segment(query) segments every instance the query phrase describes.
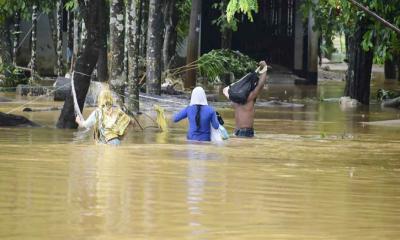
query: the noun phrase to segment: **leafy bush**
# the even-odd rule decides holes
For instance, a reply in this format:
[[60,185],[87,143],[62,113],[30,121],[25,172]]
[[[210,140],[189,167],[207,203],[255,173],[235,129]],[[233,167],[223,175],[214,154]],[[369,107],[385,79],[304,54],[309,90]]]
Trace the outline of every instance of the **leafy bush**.
[[25,75],[23,71],[11,65],[0,64],[0,74],[1,72],[2,76],[0,79],[0,87],[8,88],[15,87],[20,84],[26,84],[28,83],[28,79]]
[[201,56],[198,61],[198,65],[199,71],[201,76],[207,77],[210,82],[215,82],[217,78],[223,75],[223,74],[232,73],[237,77],[240,77],[251,71],[255,70],[257,66],[257,62],[249,57],[250,56],[245,55],[238,51],[234,51],[226,49],[220,49],[216,50],[213,50]]

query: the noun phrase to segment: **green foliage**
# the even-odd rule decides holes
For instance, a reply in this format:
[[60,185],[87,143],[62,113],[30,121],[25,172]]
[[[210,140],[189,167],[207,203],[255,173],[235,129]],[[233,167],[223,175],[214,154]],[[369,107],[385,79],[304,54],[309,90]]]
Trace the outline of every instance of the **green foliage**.
[[77,9],[79,5],[77,0],[68,0],[65,4],[65,8],[68,10],[73,10]]
[[13,67],[15,66],[2,64],[0,66],[0,72],[4,77],[0,79],[0,87],[4,87],[7,88],[11,87],[15,87],[20,84],[26,84],[28,83],[28,79],[20,69]]
[[233,18],[232,20],[228,21],[226,14],[226,1],[222,0],[222,1],[218,3],[215,3],[211,6],[215,9],[217,9],[221,11],[221,15],[216,19],[212,21],[212,24],[214,24],[218,26],[220,28],[220,32],[223,32],[230,29],[233,31],[237,31],[238,18]]
[[208,78],[210,82],[214,82],[218,77],[224,74],[232,72],[236,77],[240,77],[251,71],[254,71],[257,66],[257,62],[252,59],[248,56],[243,54],[238,51],[234,51],[226,49],[220,49],[216,50],[213,50],[201,56],[198,61],[198,66],[201,76]]
[[177,0],[176,5],[178,12],[179,20],[177,26],[177,44],[181,46],[184,40],[188,35],[190,20],[191,4],[191,0]]
[[[363,37],[362,47],[366,51],[370,49],[374,49],[374,62],[381,63],[388,59],[392,59],[394,55],[400,54],[400,42],[399,35],[376,20],[368,16],[350,3],[348,0],[319,0],[317,5],[313,0],[305,0],[301,7],[305,19],[307,18],[310,10],[312,11],[316,22],[315,28],[326,38],[330,38],[340,31],[350,36],[354,33],[356,27],[360,20],[367,17],[371,19],[371,23],[368,27],[368,31]],[[356,0],[396,26],[400,27],[400,0]]]
[[220,28],[220,32],[223,32],[227,30],[237,31],[239,19],[234,15],[237,13],[242,13],[246,15],[250,21],[254,21],[253,20],[252,12],[258,12],[258,0],[221,0],[221,1],[213,4],[212,7],[221,11],[221,15],[216,19],[211,22],[216,25]]
[[343,10],[343,6],[336,0],[322,0],[317,4],[314,3],[313,0],[306,0],[300,7],[303,14],[303,19],[307,20],[309,15],[310,9],[312,12],[315,19],[315,24],[314,29],[320,32],[324,40],[321,44],[321,50],[324,54],[329,56],[336,51],[333,45],[333,38],[337,33],[342,31],[345,27],[343,23],[352,19],[343,13],[347,13]]
[[53,10],[57,2],[58,1],[52,0],[0,0],[0,22],[4,21],[7,18],[14,15],[16,12],[20,13],[21,17],[24,19],[30,19],[31,17],[31,10],[33,5],[35,4],[39,7],[39,11],[43,12],[48,13],[52,10]]
[[250,21],[253,21],[253,17],[252,14],[253,10],[256,14],[258,11],[258,1],[256,0],[229,0],[229,2],[226,9],[226,17],[229,24],[234,18],[236,13],[242,13],[246,15]]

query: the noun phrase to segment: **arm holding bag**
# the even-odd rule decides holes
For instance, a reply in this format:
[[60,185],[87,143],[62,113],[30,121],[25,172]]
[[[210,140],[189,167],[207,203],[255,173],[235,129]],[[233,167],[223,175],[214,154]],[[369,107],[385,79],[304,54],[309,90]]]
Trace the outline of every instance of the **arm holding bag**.
[[249,95],[256,87],[258,83],[259,77],[258,79],[258,75],[256,72],[253,72],[249,73],[243,77],[238,81],[230,85],[228,91],[229,95],[229,99],[233,102],[240,104],[246,104]]

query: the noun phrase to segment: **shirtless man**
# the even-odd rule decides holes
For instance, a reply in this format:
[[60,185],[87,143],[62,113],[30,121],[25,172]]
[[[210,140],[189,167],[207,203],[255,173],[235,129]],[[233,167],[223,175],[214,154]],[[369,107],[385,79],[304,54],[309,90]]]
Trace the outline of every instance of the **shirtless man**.
[[[232,102],[235,112],[235,118],[236,128],[233,135],[240,137],[254,137],[254,128],[253,128],[255,112],[255,103],[256,99],[264,87],[267,79],[267,75],[266,70],[267,65],[265,61],[261,61],[259,64],[262,71],[265,67],[265,71],[259,75],[259,79],[258,83],[256,87],[249,95],[246,103],[242,105],[237,103]],[[228,92],[229,86],[223,89],[224,94],[229,100],[229,94]]]

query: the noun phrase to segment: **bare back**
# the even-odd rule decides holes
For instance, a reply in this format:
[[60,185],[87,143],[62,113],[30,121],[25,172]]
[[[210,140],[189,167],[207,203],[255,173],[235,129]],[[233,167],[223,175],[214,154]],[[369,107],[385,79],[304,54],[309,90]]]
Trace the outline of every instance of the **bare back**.
[[[262,74],[261,74],[256,88],[249,94],[246,104],[244,104],[232,103],[235,111],[235,119],[236,127],[237,129],[244,128],[253,128],[254,123],[255,111],[255,102],[257,97],[260,93],[262,89],[263,89],[266,82],[267,77],[266,72]],[[226,87],[223,91],[224,95],[229,99],[228,87]]]
[[253,128],[255,112],[255,101],[248,101],[247,103],[243,105],[235,103],[233,103],[233,105],[235,112],[235,118],[236,128]]
[[[235,110],[235,120],[237,129],[244,128],[253,128],[254,122],[255,109],[254,105],[257,97],[261,92],[267,80],[267,70],[262,70],[260,75],[258,81],[256,88],[252,91],[250,93],[245,104],[232,103]],[[229,86],[225,88],[224,87],[223,92],[227,99],[229,99]],[[266,68],[267,64],[263,61],[260,62],[260,67]]]

